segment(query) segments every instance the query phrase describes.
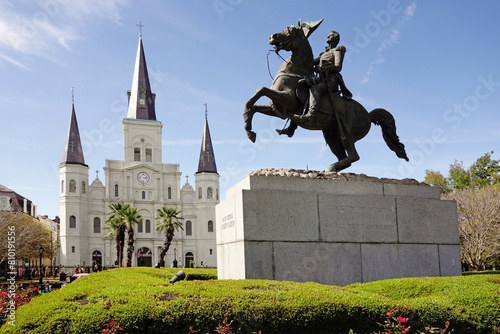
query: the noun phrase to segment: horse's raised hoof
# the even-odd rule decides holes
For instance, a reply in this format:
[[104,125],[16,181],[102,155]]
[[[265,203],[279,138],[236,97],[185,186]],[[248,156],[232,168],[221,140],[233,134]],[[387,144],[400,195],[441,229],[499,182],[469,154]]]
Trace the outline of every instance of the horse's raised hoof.
[[255,143],[256,139],[256,133],[252,131],[248,133],[247,134],[249,139],[254,143]]
[[325,172],[337,172],[337,167],[336,169],[335,164],[332,164],[328,166],[325,170]]
[[292,130],[289,128],[285,129],[275,129],[278,134],[281,135],[286,135],[291,138],[294,134],[295,130]]

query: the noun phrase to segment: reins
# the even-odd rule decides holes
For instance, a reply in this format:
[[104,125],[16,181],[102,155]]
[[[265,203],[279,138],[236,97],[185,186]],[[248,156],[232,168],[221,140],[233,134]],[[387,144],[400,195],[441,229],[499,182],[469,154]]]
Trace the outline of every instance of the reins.
[[[296,66],[291,62],[290,62],[285,59],[279,54],[279,50],[273,50],[269,50],[266,55],[267,66],[268,72],[273,82],[275,81],[275,77],[272,76],[270,68],[269,55],[272,51],[274,51],[279,58],[289,66],[293,69],[295,69],[299,71],[307,74],[308,73],[301,68]],[[295,76],[299,77],[303,77],[306,75],[303,75],[288,73],[286,74],[282,74],[279,76],[284,75],[293,77]]]
[[275,51],[273,50],[269,50],[267,53],[266,57],[267,63],[268,72],[270,76],[274,83],[274,78],[271,73],[270,68],[269,55],[271,51]]

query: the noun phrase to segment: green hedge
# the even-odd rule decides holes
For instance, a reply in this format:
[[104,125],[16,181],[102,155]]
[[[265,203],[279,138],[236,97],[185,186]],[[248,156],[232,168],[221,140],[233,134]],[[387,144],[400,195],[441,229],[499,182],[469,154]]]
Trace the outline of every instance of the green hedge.
[[350,328],[357,333],[379,332],[379,324],[384,322],[387,310],[397,310],[409,318],[415,329],[427,324],[443,326],[445,321],[450,320],[455,333],[494,333],[495,328],[500,326],[500,276],[492,275],[440,278],[419,278],[399,279],[352,285],[345,287],[329,286],[313,283],[300,283],[258,280],[186,280],[193,277],[215,278],[217,271],[202,269],[183,269],[188,279],[172,284],[168,282],[179,269],[121,268],[102,272],[81,278],[58,290],[34,299],[16,311],[16,328],[6,324],[0,329],[0,333],[100,333],[106,323],[116,320],[126,333],[189,333],[190,329],[199,330],[200,334],[212,332],[226,317],[235,332],[250,333],[261,330],[263,334],[276,333],[349,333]]
[[463,276],[476,275],[485,275],[500,274],[500,270],[493,270],[491,271],[473,271],[463,272],[462,274]]

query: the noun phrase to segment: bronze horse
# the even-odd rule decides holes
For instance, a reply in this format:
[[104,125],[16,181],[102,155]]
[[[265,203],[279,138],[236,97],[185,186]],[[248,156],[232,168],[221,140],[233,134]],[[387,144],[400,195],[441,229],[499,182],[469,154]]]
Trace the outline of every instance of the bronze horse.
[[[339,92],[333,92],[331,98],[327,92],[319,101],[318,121],[312,124],[294,120],[293,115],[299,115],[303,114],[305,104],[308,98],[309,88],[299,80],[314,74],[314,61],[312,49],[308,41],[308,37],[319,25],[323,20],[313,22],[299,22],[298,26],[291,25],[281,32],[271,35],[269,43],[274,46],[276,53],[280,50],[292,51],[291,56],[281,65],[270,89],[262,86],[246,103],[243,115],[245,123],[245,129],[250,140],[255,143],[256,133],[252,131],[252,119],[255,113],[260,113],[292,121],[289,127],[283,130],[276,130],[280,135],[285,134],[291,137],[298,126],[311,130],[322,130],[326,142],[338,161],[327,167],[325,171],[339,171],[348,167],[360,158],[355,148],[355,142],[363,138],[369,131],[372,123],[381,126],[384,140],[391,150],[400,158],[408,160],[403,144],[399,141],[393,116],[387,111],[383,109],[375,109],[369,113],[361,104],[354,100],[341,97]],[[269,97],[270,105],[260,105],[254,104],[263,96]]]

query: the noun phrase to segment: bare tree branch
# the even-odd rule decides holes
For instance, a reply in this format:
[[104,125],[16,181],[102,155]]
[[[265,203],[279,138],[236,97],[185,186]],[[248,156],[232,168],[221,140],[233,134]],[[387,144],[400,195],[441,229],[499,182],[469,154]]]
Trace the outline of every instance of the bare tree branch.
[[456,200],[458,207],[458,220],[462,260],[467,263],[472,270],[476,271],[485,267],[491,259],[499,257],[500,251],[500,187],[489,186],[477,189],[466,189],[447,194],[442,198]]

